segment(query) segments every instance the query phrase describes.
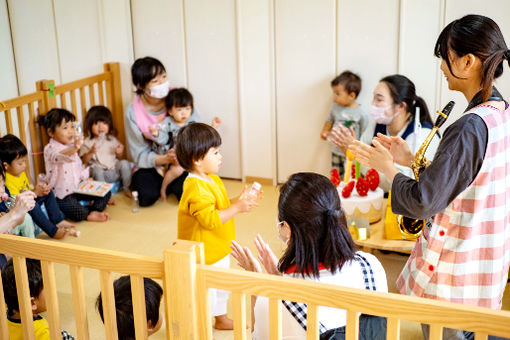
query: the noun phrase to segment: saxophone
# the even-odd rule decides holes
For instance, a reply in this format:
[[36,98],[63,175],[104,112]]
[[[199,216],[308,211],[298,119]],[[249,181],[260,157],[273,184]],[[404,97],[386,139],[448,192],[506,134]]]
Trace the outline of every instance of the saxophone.
[[[418,181],[421,174],[428,165],[428,161],[425,156],[425,153],[434,136],[447,119],[455,104],[455,101],[450,101],[443,109],[442,111],[437,111],[438,116],[433,128],[424,141],[417,152],[411,166],[416,181]],[[420,236],[426,223],[426,220],[414,219],[401,215],[397,215],[397,222],[402,235],[404,239],[415,239]]]

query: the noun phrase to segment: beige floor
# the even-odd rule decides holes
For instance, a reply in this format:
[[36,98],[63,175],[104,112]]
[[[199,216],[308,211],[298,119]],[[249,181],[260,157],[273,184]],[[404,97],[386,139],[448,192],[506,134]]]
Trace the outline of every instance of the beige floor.
[[[76,226],[81,232],[81,238],[68,237],[64,240],[54,242],[63,242],[71,244],[79,244],[101,248],[135,253],[152,256],[161,256],[165,248],[169,246],[176,237],[176,224],[177,202],[174,197],[169,198],[167,202],[159,202],[151,207],[142,209],[137,213],[132,213],[130,207],[130,201],[122,195],[116,195],[116,206],[109,206],[110,221],[106,223],[99,223],[83,222]],[[250,213],[241,215],[236,217],[236,231],[237,239],[241,244],[249,246],[254,252],[253,239],[258,232],[264,239],[269,242],[276,254],[284,249],[281,243],[277,238],[275,222],[278,192],[276,187],[264,186],[265,196],[259,206]],[[90,339],[104,339],[104,328],[95,309],[95,300],[99,292],[99,281],[97,272],[88,269],[84,273],[89,321]],[[63,328],[75,334],[75,329],[70,284],[69,269],[62,265],[58,265],[56,269],[62,324]],[[375,252],[377,256],[383,264],[387,274],[389,288],[390,292],[396,292],[395,280],[407,257],[400,254]],[[400,338],[406,340],[421,339],[421,331],[417,324],[404,321]],[[224,180],[225,185],[230,196],[235,196],[241,191],[243,184],[238,181]],[[215,331],[215,340],[232,339],[232,331]],[[503,309],[510,310],[510,295],[507,288]],[[150,338],[154,340],[165,339],[164,333],[161,331]],[[235,269],[236,265],[232,260],[231,266]]]

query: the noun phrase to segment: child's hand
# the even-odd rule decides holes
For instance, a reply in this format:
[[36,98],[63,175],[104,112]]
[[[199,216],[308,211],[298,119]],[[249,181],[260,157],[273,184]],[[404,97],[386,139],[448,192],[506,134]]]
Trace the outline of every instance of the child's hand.
[[80,149],[83,143],[84,138],[82,137],[84,136],[75,136],[74,143],[75,148],[78,150]]
[[216,129],[222,122],[220,118],[218,117],[214,117],[212,121],[211,126]]
[[321,139],[326,140],[327,140],[328,136],[329,136],[329,132],[327,131],[323,131],[321,134]]
[[116,147],[115,150],[115,152],[117,156],[121,156],[124,150],[124,145],[119,143]]
[[239,212],[247,212],[251,211],[252,207],[260,205],[255,201],[259,198],[252,197],[248,194],[248,190],[249,190],[247,186],[245,186],[240,196],[232,200],[234,205],[236,206]]
[[40,197],[48,195],[50,191],[50,188],[48,184],[39,182],[36,186],[34,190],[34,194],[35,193],[37,197]]
[[160,128],[160,125],[158,124],[150,124],[148,128],[149,131],[153,137],[158,137]]
[[167,155],[169,158],[169,164],[178,164],[178,161],[176,155],[175,150],[176,149],[173,148],[169,149]]

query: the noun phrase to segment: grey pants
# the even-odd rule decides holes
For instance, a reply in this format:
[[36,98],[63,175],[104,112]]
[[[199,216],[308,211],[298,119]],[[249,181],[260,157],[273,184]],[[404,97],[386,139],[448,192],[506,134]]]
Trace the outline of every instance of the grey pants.
[[[443,340],[474,340],[474,333],[461,330],[452,329],[448,328],[443,328]],[[422,328],[423,335],[425,340],[429,340],[429,325],[425,324],[421,324]],[[491,340],[509,340],[506,338],[498,337],[494,336],[489,336],[488,339]]]
[[119,160],[114,169],[104,169],[98,166],[94,166],[90,168],[91,175],[94,179],[94,180],[107,182],[111,183],[121,179],[122,188],[128,191],[131,180],[131,168],[129,162],[126,160]]

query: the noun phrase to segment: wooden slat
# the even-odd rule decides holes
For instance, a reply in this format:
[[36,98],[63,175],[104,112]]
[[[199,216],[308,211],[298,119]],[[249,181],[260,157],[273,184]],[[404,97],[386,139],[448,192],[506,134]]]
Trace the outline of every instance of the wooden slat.
[[25,95],[2,101],[2,102],[5,106],[0,107],[0,111],[9,110],[26,104],[35,102],[40,101],[43,99],[43,95],[40,91]]
[[84,78],[78,80],[55,86],[55,95],[59,95],[66,92],[80,88],[82,88],[98,82],[106,80],[109,76],[104,73],[100,73],[102,74],[99,74]]
[[98,96],[99,104],[104,106],[105,101],[104,100],[104,89],[103,82],[98,82]]
[[[83,87],[82,87],[78,90],[80,90],[80,101],[82,117],[85,117],[87,110],[86,100],[85,95],[85,91]],[[78,113],[76,112],[75,111],[74,115],[78,117]]]
[[26,340],[35,340],[32,309],[31,304],[31,299],[28,280],[25,258],[18,256],[13,256],[13,263],[15,275],[16,288],[17,292],[20,311],[22,326],[23,338]]
[[[23,108],[24,107],[20,106],[16,108],[17,119],[18,121],[18,135],[21,140],[26,147],[28,145],[27,140],[24,115]],[[25,171],[27,177],[30,183],[31,182],[32,182],[30,171]],[[27,169],[29,169],[29,165],[31,161],[30,157],[28,157],[27,162]]]
[[77,115],[77,110],[76,93],[74,89],[69,92],[70,93],[71,105],[71,112],[75,115]]
[[88,87],[89,97],[89,101],[90,107],[96,105],[95,95],[94,90],[94,84],[90,84]]
[[314,304],[307,304],[307,340],[314,340],[318,339],[319,335],[318,314],[318,306]]
[[475,340],[487,340],[488,338],[488,334],[486,333],[478,332],[476,333],[475,334]]
[[47,309],[47,317],[49,325],[50,331],[50,339],[57,339],[61,338],[61,327],[59,311],[58,298],[55,276],[54,266],[53,262],[41,261],[41,267],[43,279],[45,296]]
[[106,81],[105,79],[106,97],[106,105],[113,113],[113,103],[111,83],[112,83],[111,78],[111,73],[109,72],[106,73],[110,76],[109,77]]
[[[7,321],[7,315],[6,304],[4,303],[0,303],[0,338],[3,339],[9,339],[9,335]],[[4,297],[4,293],[2,287],[3,287],[1,275],[0,276],[0,302],[1,302],[5,301]]]
[[443,327],[439,325],[435,324],[431,324],[429,330],[429,340],[442,340],[443,331]]
[[71,280],[75,322],[76,323],[77,337],[80,340],[89,340],[89,335],[87,311],[83,281],[83,274],[81,266],[71,265],[70,268],[70,276]]
[[40,154],[41,150],[39,146],[39,141],[36,126],[34,103],[28,103],[28,111],[30,138],[31,147],[34,154],[33,156],[35,175],[39,174],[39,173],[43,172],[43,159],[42,154]]
[[358,312],[354,310],[348,310],[347,313],[346,334],[346,340],[358,340],[359,330],[359,319]]
[[8,135],[13,133],[13,128],[12,121],[11,112],[12,111],[8,110],[4,112],[5,116],[5,121]]
[[233,299],[232,301],[233,305],[234,323],[234,340],[246,340],[246,295],[235,291],[232,295]]
[[[498,336],[508,336],[510,329],[510,311],[493,310],[476,306],[462,305],[449,302],[425,299],[397,294],[362,290],[327,284],[320,284],[310,281],[291,278],[202,265],[197,265],[198,272],[204,277],[206,286],[216,288],[242,292],[248,295],[264,296],[286,300],[317,304],[317,305],[361,312],[371,315],[382,316],[415,322],[440,324],[446,327],[456,329],[463,329],[473,332],[483,332]],[[473,315],[478,315],[474,319]]]
[[198,313],[199,335],[199,339],[209,340],[213,339],[212,327],[212,323],[210,315],[211,308],[210,303],[210,296],[208,288],[207,290],[205,279],[202,272],[198,272],[197,275],[198,299]]
[[101,298],[102,298],[103,313],[104,325],[106,337],[107,340],[118,340],[117,325],[116,316],[115,301],[113,285],[113,281],[112,277],[111,272],[105,271],[100,271]]
[[269,298],[269,331],[270,339],[278,340],[282,340],[282,317],[281,300],[274,298]]
[[67,106],[66,93],[62,93],[61,95],[60,93],[60,107],[66,109],[66,110],[68,109]]
[[132,299],[134,320],[135,330],[135,335],[137,340],[141,340],[146,339],[147,331],[147,318],[145,301],[144,278],[139,275],[130,275],[131,288],[132,294]]
[[395,318],[387,318],[387,335],[386,339],[389,340],[399,340],[400,338],[400,320]]
[[45,240],[22,238],[16,236],[0,234],[0,248],[4,253],[22,256],[25,254],[37,254],[37,257],[42,260],[61,263],[70,265],[86,267],[101,270],[122,272],[128,274],[137,274],[146,277],[161,279],[163,276],[163,260],[157,258],[102,249],[98,249],[74,244],[67,244],[54,242]]

